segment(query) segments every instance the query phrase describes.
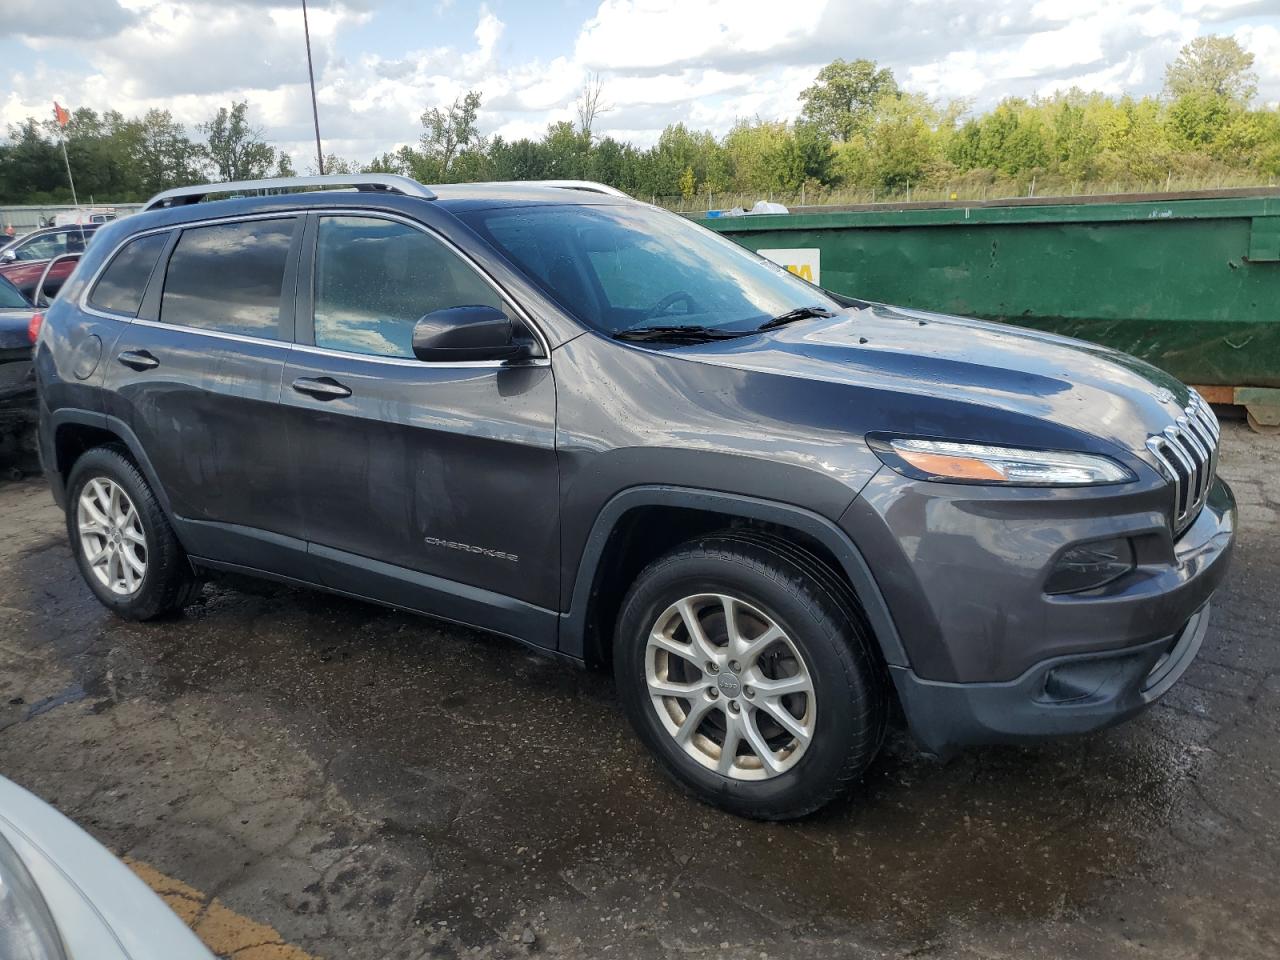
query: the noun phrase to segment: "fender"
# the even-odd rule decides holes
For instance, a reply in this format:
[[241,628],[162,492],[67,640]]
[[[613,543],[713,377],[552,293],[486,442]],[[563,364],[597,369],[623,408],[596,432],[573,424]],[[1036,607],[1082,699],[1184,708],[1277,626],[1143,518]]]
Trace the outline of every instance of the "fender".
[[45,465],[46,475],[54,491],[55,498],[61,506],[65,498],[64,480],[53,457],[56,451],[55,438],[59,427],[70,424],[89,426],[108,431],[118,436],[141,471],[170,523],[174,523],[175,519],[168,496],[140,442],[126,422],[119,418],[103,413],[74,408],[64,408],[49,413],[48,418],[49,427],[48,440],[50,447]]
[[602,507],[593,524],[577,568],[569,611],[560,615],[559,649],[562,654],[581,660],[585,657],[584,641],[588,610],[594,578],[610,534],[624,514],[637,507],[652,506],[682,507],[725,514],[726,518],[745,518],[773,523],[802,531],[824,545],[836,557],[862,604],[885,659],[891,666],[910,666],[891,614],[871,571],[862,554],[844,531],[833,522],[812,511],[782,503],[734,494],[668,485],[645,485],[628,488],[615,495]]

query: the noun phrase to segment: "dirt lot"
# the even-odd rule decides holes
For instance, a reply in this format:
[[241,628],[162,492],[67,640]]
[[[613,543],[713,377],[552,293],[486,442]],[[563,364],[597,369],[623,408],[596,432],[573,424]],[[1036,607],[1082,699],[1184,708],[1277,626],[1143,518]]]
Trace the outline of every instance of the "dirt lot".
[[660,776],[629,734],[608,678],[536,658],[511,643],[325,595],[246,581],[220,581],[180,620],[143,626],[120,623],[97,606],[72,566],[60,517],[41,482],[0,484],[0,772],[55,803],[143,873],[220,954],[243,960],[549,955],[576,958],[1122,957],[1275,958],[1280,943],[1280,437],[1260,438],[1234,423],[1226,428],[1222,468],[1242,502],[1239,553],[1200,658],[1162,704],[1126,727],[1073,742],[971,752],[945,765],[923,759],[899,733],[854,798],[803,824],[762,826],[723,815],[684,798]]

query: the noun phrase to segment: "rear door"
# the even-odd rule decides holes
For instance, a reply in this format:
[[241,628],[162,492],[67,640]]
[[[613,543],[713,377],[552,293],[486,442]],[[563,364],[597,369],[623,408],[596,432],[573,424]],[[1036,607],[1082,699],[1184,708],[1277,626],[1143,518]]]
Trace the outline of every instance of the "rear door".
[[127,327],[111,351],[108,390],[151,462],[178,519],[179,534],[189,551],[198,556],[304,577],[305,545],[301,538],[301,518],[293,495],[279,400],[281,379],[293,332],[293,298],[302,217],[284,215],[189,226],[172,233],[156,282],[152,282],[136,319]]
[[[521,314],[502,292],[444,239],[416,224],[362,211],[357,214],[314,214],[305,247],[315,253],[299,285],[298,343],[285,369],[282,403],[288,410],[291,447],[314,567],[330,586],[531,638],[533,621],[550,626],[539,642],[554,645],[554,627],[524,607],[555,608],[558,588],[558,479],[555,449],[555,387],[545,346],[539,344],[540,359],[509,366],[499,362],[425,363],[414,359],[410,341],[415,320],[434,310],[461,305],[490,304],[520,322]],[[504,608],[494,621],[484,607],[495,603]]]

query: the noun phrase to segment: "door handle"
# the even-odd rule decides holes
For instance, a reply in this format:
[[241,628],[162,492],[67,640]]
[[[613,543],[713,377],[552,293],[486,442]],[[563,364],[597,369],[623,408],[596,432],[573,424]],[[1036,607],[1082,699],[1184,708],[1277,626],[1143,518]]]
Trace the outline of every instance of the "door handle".
[[333,379],[328,377],[319,378],[299,378],[292,383],[292,387],[295,391],[312,396],[318,399],[327,401],[351,396],[352,392],[349,388]]
[[159,366],[159,360],[145,350],[125,351],[118,355],[117,360],[124,365],[138,371],[153,369]]

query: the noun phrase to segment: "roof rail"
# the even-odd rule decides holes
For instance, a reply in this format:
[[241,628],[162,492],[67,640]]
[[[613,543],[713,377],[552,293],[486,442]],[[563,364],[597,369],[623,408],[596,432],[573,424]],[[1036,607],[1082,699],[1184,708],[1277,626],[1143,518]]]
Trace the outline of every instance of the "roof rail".
[[535,180],[523,182],[535,185],[554,187],[599,193],[622,198],[632,199],[629,195],[618,189],[609,185],[597,182],[582,180],[554,179],[552,180]]
[[155,194],[143,207],[144,212],[158,208],[198,203],[209,194],[255,192],[267,190],[283,190],[320,187],[354,187],[359,190],[380,190],[425,199],[436,199],[436,194],[416,180],[395,174],[361,173],[276,178],[203,184],[171,189]]

